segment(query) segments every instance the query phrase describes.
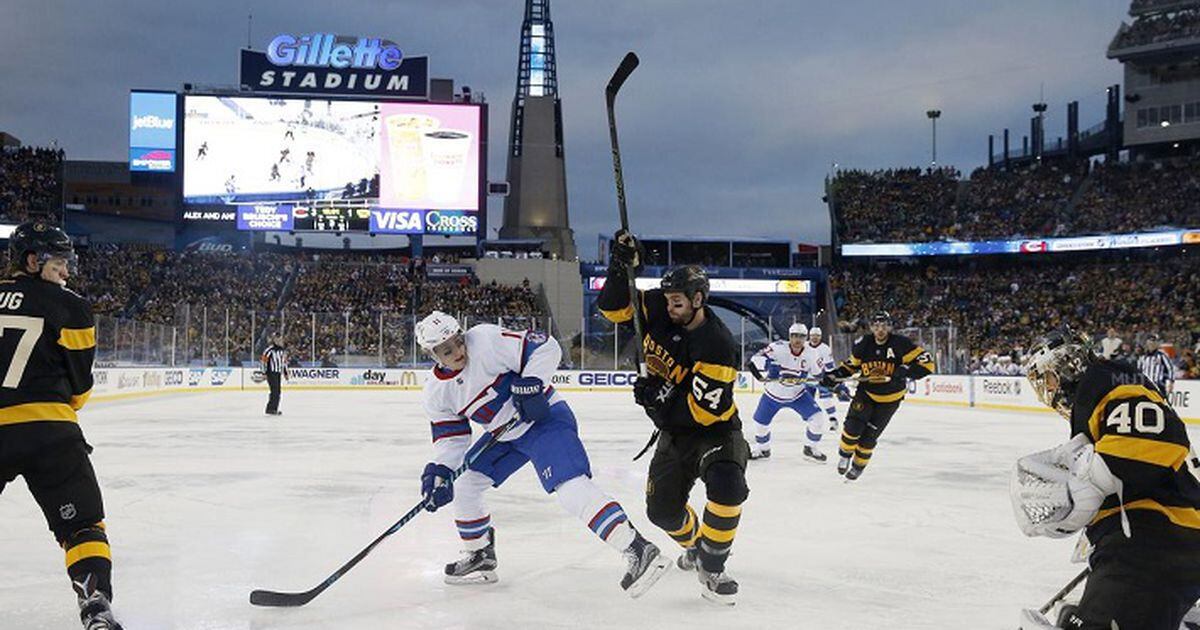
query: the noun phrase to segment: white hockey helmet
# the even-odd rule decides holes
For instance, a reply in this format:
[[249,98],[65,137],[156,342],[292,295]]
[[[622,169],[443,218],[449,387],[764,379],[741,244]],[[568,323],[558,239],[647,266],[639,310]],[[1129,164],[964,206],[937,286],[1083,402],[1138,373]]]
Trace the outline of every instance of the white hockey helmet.
[[461,327],[455,318],[445,313],[435,310],[416,324],[415,331],[417,342],[426,352],[432,352],[434,348],[462,333]]
[[789,337],[795,335],[806,336],[809,332],[808,327],[802,323],[796,322],[790,326],[788,331]]
[[814,326],[808,330],[808,335],[813,336],[821,337],[823,333],[822,329],[820,327]]

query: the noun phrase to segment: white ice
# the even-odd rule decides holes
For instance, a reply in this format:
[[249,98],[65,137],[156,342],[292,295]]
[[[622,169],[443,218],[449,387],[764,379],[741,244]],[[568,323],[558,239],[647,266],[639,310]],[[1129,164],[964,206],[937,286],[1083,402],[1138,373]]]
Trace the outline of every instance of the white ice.
[[[1039,606],[1081,568],[1069,563],[1072,540],[1025,539],[1013,522],[1006,484],[1015,458],[1066,439],[1066,423],[1050,414],[1020,414],[905,404],[888,427],[863,478],[849,485],[833,472],[834,433],[821,442],[831,461],[822,467],[800,460],[803,427],[797,416],[784,411],[773,425],[773,458],[749,464],[750,493],[728,566],[742,586],[736,607],[721,608],[701,599],[696,578],[673,569],[641,599],[631,601],[618,586],[625,561],[544,494],[528,466],[490,496],[497,531],[500,583],[486,586],[447,586],[441,580],[442,565],[458,557],[459,544],[449,510],[422,515],[400,530],[322,595],[301,609],[263,609],[247,603],[253,588],[303,591],[317,585],[418,501],[418,477],[430,451],[429,427],[420,410],[418,391],[284,391],[282,417],[264,417],[265,392],[200,393],[96,404],[81,413],[104,494],[115,566],[115,608],[129,630],[193,629],[568,628],[802,628],[823,629],[1014,628],[1019,608]],[[18,479],[0,497],[0,628],[7,630],[65,629],[79,626],[61,555],[25,485]],[[632,463],[651,426],[624,393],[569,393],[598,483],[622,502],[638,529],[674,557],[674,543],[646,520],[642,495],[648,457]],[[738,395],[748,424],[756,397]],[[701,509],[704,495],[698,486],[691,503]]]

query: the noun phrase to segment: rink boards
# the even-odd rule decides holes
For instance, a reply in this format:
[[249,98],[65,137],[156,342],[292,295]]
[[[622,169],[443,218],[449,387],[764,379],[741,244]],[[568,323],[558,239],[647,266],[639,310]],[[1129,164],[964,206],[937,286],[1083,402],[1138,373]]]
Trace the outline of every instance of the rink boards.
[[[121,367],[94,369],[93,401],[114,400],[156,394],[217,390],[267,390],[266,384],[252,381],[253,369],[224,367],[194,368]],[[933,375],[921,380],[909,382],[907,400],[911,402],[1012,411],[1049,412],[1037,399],[1028,381],[1022,377],[945,375]],[[289,389],[420,389],[430,374],[429,369],[363,368],[289,368],[289,377],[284,386]],[[564,391],[595,391],[629,389],[635,373],[619,371],[561,370],[553,376],[553,386]],[[1173,406],[1187,422],[1200,424],[1200,381],[1177,381],[1170,399]],[[761,390],[761,385],[747,372],[739,372],[736,384],[738,393],[753,393]]]

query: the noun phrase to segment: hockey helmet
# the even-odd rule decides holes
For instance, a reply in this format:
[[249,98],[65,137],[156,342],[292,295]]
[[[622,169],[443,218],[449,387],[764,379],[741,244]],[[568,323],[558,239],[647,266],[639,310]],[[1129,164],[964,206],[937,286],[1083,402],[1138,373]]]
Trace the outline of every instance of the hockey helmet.
[[707,302],[710,287],[709,280],[706,273],[700,265],[682,265],[668,269],[663,276],[660,287],[664,293],[684,293],[690,300],[696,292],[701,292],[702,302]]
[[461,327],[455,318],[445,313],[435,310],[420,321],[415,328],[417,342],[425,351],[432,352],[436,347],[462,333]]
[[1039,400],[1069,420],[1077,386],[1085,371],[1094,360],[1090,337],[1065,327],[1054,331],[1037,340],[1030,349],[1028,358],[1024,362],[1028,378]]
[[9,236],[8,250],[11,269],[18,271],[25,271],[25,259],[29,253],[36,254],[39,268],[51,258],[64,258],[73,266],[77,260],[71,240],[65,231],[43,219],[36,219],[18,225]]
[[791,324],[788,330],[789,337],[798,335],[801,336],[805,336],[809,334],[809,330],[805,324],[798,322]]

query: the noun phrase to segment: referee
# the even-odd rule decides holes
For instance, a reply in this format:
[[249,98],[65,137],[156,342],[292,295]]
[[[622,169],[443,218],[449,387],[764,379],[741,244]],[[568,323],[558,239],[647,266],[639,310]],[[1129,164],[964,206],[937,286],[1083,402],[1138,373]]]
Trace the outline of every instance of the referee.
[[266,409],[266,415],[282,415],[278,408],[281,394],[281,378],[288,379],[286,368],[288,359],[286,351],[283,347],[281,335],[276,333],[270,336],[270,345],[265,349],[261,359],[261,369],[265,374],[270,390],[269,398]]
[[1158,336],[1153,334],[1145,340],[1145,352],[1137,361],[1138,369],[1150,380],[1157,385],[1159,389],[1167,395],[1172,394],[1175,377],[1175,368],[1169,356],[1160,349],[1160,340]]

